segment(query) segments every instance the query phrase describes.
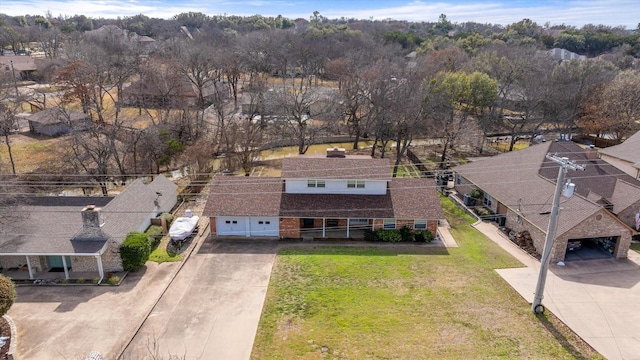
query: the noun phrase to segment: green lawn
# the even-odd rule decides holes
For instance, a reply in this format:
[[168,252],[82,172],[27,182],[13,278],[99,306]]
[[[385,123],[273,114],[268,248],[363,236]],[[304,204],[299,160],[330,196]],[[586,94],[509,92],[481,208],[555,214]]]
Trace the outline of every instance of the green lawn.
[[635,251],[640,253],[640,243],[631,243],[630,245],[630,249],[634,250]]
[[252,359],[452,359],[517,358],[552,359],[561,358],[600,358],[595,353],[553,317],[537,317],[530,312],[529,306],[493,269],[522,266],[520,263],[468,225],[471,219],[463,215],[445,199],[443,203],[460,248],[398,248],[342,247],[294,248],[281,250],[275,264],[252,354]]

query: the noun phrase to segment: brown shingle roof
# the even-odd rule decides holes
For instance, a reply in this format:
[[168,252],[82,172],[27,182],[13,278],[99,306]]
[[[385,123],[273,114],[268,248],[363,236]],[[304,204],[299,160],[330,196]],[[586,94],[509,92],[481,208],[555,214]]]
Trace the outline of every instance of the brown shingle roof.
[[599,150],[600,153],[624,160],[633,164],[633,167],[640,168],[640,130],[622,143],[618,145],[606,148]]
[[210,192],[207,203],[203,212],[204,216],[278,216],[283,188],[283,181],[279,178],[237,177],[224,176],[220,176],[215,178],[212,183]]
[[387,218],[410,219],[440,219],[444,217],[436,191],[430,179],[395,179],[390,182],[389,189],[385,195],[325,194],[291,194],[283,193],[283,180],[278,178],[219,177],[213,182],[208,200],[204,212],[204,216],[271,216],[321,218]]
[[282,178],[325,179],[368,179],[391,180],[391,175],[390,164],[388,159],[377,159],[366,157],[331,158],[312,156],[299,156],[297,157],[287,158],[283,159],[282,174]]
[[[555,188],[554,181],[547,180],[539,175],[540,168],[550,147],[551,143],[542,143],[525,149],[504,154],[455,167],[454,171],[463,176],[498,201],[514,210],[518,210],[527,220],[545,232],[549,221],[549,213]],[[563,203],[556,236],[560,235],[571,229],[590,216],[601,210],[600,206],[580,196],[575,196]],[[577,173],[571,170],[568,178]],[[555,166],[556,175],[559,167]]]

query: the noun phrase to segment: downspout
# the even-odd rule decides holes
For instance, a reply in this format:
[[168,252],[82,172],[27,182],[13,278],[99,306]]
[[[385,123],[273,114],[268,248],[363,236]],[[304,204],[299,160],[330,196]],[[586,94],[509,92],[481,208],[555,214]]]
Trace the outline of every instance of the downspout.
[[104,277],[104,273],[103,266],[101,258],[101,255],[96,255],[96,257],[98,268],[100,278],[98,282],[99,285],[102,281]]
[[29,276],[30,280],[34,280],[32,268],[30,263],[30,259],[28,255],[26,255],[27,266],[28,268]]

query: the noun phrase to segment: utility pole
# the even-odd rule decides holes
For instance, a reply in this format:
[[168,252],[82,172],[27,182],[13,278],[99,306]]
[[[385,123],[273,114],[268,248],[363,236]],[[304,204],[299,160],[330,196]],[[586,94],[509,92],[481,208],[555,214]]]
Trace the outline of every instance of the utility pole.
[[542,256],[538,280],[531,309],[535,314],[543,313],[545,309],[541,303],[544,296],[543,295],[553,242],[555,236],[560,208],[561,195],[565,185],[565,175],[569,169],[584,171],[585,167],[577,164],[566,157],[559,157],[556,155],[547,154],[546,158],[560,164],[555,190],[550,218],[545,240]]
[[19,93],[18,89],[17,82],[15,75],[15,71],[14,67],[13,62],[14,61],[10,60],[10,68],[12,71],[12,76],[13,78],[16,95],[16,97],[19,97]]

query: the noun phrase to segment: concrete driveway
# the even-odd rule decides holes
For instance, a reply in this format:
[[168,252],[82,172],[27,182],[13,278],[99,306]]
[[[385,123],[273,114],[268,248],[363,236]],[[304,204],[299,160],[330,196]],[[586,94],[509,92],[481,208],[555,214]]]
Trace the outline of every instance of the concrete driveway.
[[206,240],[190,257],[123,354],[122,359],[144,359],[177,357],[181,359],[249,359],[266,294],[269,280],[278,245],[277,241],[243,239],[223,241]]
[[[551,265],[548,274],[542,304],[601,354],[610,360],[621,359],[629,360],[640,359],[640,255],[633,250],[629,250],[628,259],[618,260],[613,259],[568,261],[565,266]],[[485,223],[480,223],[474,226],[517,258],[528,267],[496,270],[504,279],[531,304],[537,281],[540,263],[531,257],[510,241],[500,234],[495,226]]]
[[105,359],[115,359],[123,346],[124,340],[133,337],[139,325],[165,289],[180,263],[157,264],[149,261],[144,269],[134,273],[130,273],[121,286],[33,286],[17,288],[18,298],[8,313],[17,325],[18,337],[16,359],[83,359],[91,351],[99,351]]

